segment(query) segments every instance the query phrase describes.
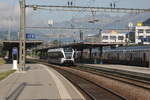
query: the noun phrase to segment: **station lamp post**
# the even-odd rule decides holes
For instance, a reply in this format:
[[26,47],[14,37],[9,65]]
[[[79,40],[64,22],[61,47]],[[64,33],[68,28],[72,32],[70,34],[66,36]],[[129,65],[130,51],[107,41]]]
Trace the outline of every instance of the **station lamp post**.
[[[53,20],[49,19],[48,21],[48,25],[50,29],[53,25]],[[51,33],[51,28],[50,31]]]
[[53,24],[53,20],[48,20],[48,23],[49,27],[52,27]]
[[[53,20],[48,20],[48,24],[49,28],[51,28],[53,25]],[[50,31],[51,31],[52,30],[50,30]]]
[[102,29],[99,29],[99,42],[102,42]]

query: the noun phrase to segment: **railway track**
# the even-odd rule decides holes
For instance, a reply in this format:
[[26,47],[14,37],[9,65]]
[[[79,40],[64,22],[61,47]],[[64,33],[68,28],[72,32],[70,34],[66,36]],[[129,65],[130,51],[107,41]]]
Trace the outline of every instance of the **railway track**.
[[[107,99],[110,100],[127,100],[125,99],[134,100],[150,100],[150,87],[149,82],[147,79],[146,81],[135,79],[132,78],[127,76],[127,77],[120,75],[122,74],[118,75],[109,73],[109,70],[106,74],[106,71],[101,70],[91,67],[93,68],[86,67],[86,68],[82,66],[71,66],[68,68],[69,67],[55,65],[49,64],[45,61],[44,62],[42,61],[41,63],[54,68],[63,75],[75,85],[87,94],[91,99],[88,100],[102,100],[100,99],[94,99],[98,97],[99,97],[100,93],[106,93],[104,92],[100,92],[100,90],[98,90],[99,87],[104,88],[102,89],[108,92],[109,90],[109,93],[114,95],[118,97],[120,99]],[[119,88],[119,86],[117,86],[117,89],[110,89],[112,88],[110,87],[104,86],[104,84],[100,84],[93,79],[91,78],[88,79],[88,75],[87,78],[82,78],[84,77],[80,76],[81,72],[79,75],[78,71],[77,71],[74,73],[70,72],[74,70],[79,70],[79,71],[84,72],[91,73],[91,75],[101,76],[106,78],[106,80],[108,79],[113,80],[120,83],[117,83],[118,84],[122,83],[120,84],[126,85],[129,89],[129,90],[125,88],[125,90],[118,89]],[[95,90],[97,90],[98,94],[94,93]],[[96,86],[88,85],[88,84],[92,84]],[[121,85],[120,88],[125,87]],[[142,96],[139,99],[138,98],[138,96]],[[94,88],[92,90],[92,87],[96,87]],[[71,71],[67,71],[70,70],[71,68]],[[126,94],[124,93],[125,91],[126,93]],[[104,100],[104,99],[105,98],[101,99]],[[107,96],[110,97],[112,96]],[[128,86],[129,84],[129,88]],[[121,92],[119,91],[121,90]],[[92,93],[92,97],[91,95]],[[125,96],[126,98],[124,98]],[[75,83],[76,82],[78,83]],[[133,90],[130,90],[131,89]]]
[[86,100],[127,100],[127,99],[112,91],[106,88],[99,86],[101,85],[96,84],[93,82],[81,76],[79,75],[81,74],[74,74],[69,72],[65,70],[62,69],[64,68],[59,68],[60,66],[48,64],[47,63],[43,63],[46,65],[52,67],[60,73],[66,78],[73,84],[78,88],[79,88],[79,90],[84,92],[83,94],[87,95],[84,97],[87,97]]
[[[88,72],[94,74],[102,76],[116,80],[124,82],[128,84],[134,85],[138,87],[144,88],[145,89],[150,90],[150,77],[147,75],[141,75],[141,76],[135,73],[133,73],[131,74],[130,72],[117,70],[115,68],[115,70],[104,68],[98,67],[100,68],[92,66],[87,66],[79,65],[79,64],[75,66],[68,66],[70,67],[74,69],[75,69]],[[47,63],[47,61],[43,60],[39,60],[45,63]]]
[[142,76],[134,74],[132,74],[126,71],[127,72],[116,70],[112,69],[114,70],[104,68],[100,68],[92,66],[86,66],[78,65],[75,67],[71,67],[73,68],[84,71],[98,75],[106,77],[120,81],[124,82],[128,84],[134,85],[138,87],[144,88],[145,89],[150,90],[150,77],[146,76],[147,75],[143,76],[145,75]]

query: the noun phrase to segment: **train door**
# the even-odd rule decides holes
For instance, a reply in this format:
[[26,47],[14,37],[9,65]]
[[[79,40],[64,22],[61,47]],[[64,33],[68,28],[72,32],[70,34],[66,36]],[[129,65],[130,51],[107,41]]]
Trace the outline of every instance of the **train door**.
[[146,60],[146,53],[144,51],[143,56],[143,61],[145,64]]

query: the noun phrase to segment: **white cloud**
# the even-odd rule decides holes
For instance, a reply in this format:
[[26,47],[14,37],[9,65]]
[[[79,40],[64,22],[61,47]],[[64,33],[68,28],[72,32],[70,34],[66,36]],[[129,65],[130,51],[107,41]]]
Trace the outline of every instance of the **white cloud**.
[[13,7],[7,3],[0,3],[0,16],[1,14],[0,19],[0,29],[7,30],[10,22],[11,22],[11,26],[16,27],[18,26],[18,14],[19,16],[18,9],[18,5],[16,5]]
[[[9,22],[11,26],[12,31],[13,30],[18,30],[19,28],[19,23],[20,9],[19,2],[18,4],[12,5],[11,5],[7,3],[3,2],[1,3],[0,4],[0,30],[4,30],[7,31],[9,27]],[[27,15],[31,13],[31,10],[29,9],[28,8],[26,12],[27,14]]]

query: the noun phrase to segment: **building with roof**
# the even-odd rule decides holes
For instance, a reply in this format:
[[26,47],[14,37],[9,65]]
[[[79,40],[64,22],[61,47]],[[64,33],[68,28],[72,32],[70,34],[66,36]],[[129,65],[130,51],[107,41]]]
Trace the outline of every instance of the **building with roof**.
[[127,41],[126,34],[124,33],[119,33],[116,31],[112,30],[111,32],[105,32],[104,34],[104,32],[100,34],[94,35],[88,35],[85,40],[85,41],[92,42],[98,42],[113,43],[125,43]]
[[101,35],[102,37],[101,42],[107,42],[109,43],[113,42],[117,42],[115,43],[120,42],[121,44],[121,42],[125,43],[127,39],[126,38],[126,34],[124,33],[118,33],[114,34],[108,33],[102,33]]
[[138,44],[150,44],[150,18],[145,21],[143,22],[138,21],[140,22],[137,22],[137,25],[133,27],[133,25],[130,29],[130,32],[128,34],[129,38],[129,42],[131,43]]
[[139,25],[141,26],[135,26],[133,31],[130,32],[129,35],[130,40],[136,44],[150,44],[150,26],[145,26]]
[[136,44],[141,43],[146,44],[150,44],[150,26],[136,26],[135,29],[135,42]]

